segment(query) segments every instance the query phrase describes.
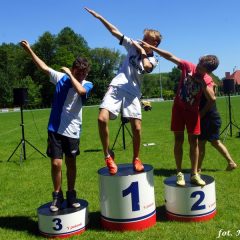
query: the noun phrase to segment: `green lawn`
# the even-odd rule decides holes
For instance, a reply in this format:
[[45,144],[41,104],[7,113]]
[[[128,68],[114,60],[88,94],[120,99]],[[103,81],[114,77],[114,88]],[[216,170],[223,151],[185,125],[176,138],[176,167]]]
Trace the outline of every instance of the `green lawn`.
[[[175,174],[175,164],[173,154],[173,135],[170,129],[171,110],[172,102],[152,103],[153,111],[143,112],[142,135],[142,143],[155,143],[155,146],[141,147],[141,158],[144,162],[154,166],[154,177],[155,197],[157,209],[157,222],[155,226],[140,232],[113,232],[102,230],[99,223],[100,217],[98,182],[97,170],[104,166],[103,156],[98,135],[97,121],[98,107],[86,107],[83,111],[84,124],[81,140],[81,153],[77,160],[78,168],[76,187],[79,197],[89,202],[90,222],[89,229],[81,235],[72,237],[72,239],[149,239],[216,239],[221,231],[229,231],[233,236],[220,236],[226,239],[239,239],[240,228],[239,183],[239,168],[232,172],[225,172],[227,162],[207,143],[206,156],[203,165],[203,174],[213,176],[216,182],[217,214],[212,220],[197,223],[175,222],[168,221],[165,216],[164,201],[164,179]],[[52,184],[50,174],[50,160],[44,157],[27,144],[26,149],[27,160],[20,161],[20,147],[8,163],[7,160],[21,139],[20,112],[0,113],[0,217],[0,239],[43,239],[38,233],[37,216],[37,208],[47,202],[51,201]],[[47,124],[50,110],[40,110],[24,111],[25,138],[42,152],[45,154],[47,133]],[[130,163],[132,158],[132,146],[130,137],[126,131],[126,150],[123,150],[121,133],[115,146],[116,163]],[[227,135],[224,143],[229,150],[234,160],[239,164],[239,146],[238,129],[233,126],[233,137]],[[217,99],[218,108],[222,117],[222,129],[229,122],[227,97]],[[231,97],[233,122],[240,125],[239,97]],[[120,125],[120,119],[110,122],[111,145],[113,143]],[[184,153],[183,167],[186,171],[191,167],[189,162],[187,137],[184,144]],[[65,166],[63,172],[63,190],[66,190]]]

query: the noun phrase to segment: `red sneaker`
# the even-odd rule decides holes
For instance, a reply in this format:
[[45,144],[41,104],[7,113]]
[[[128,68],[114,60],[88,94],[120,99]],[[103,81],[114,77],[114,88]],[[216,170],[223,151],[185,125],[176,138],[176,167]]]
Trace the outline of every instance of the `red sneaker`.
[[111,175],[115,175],[117,173],[118,169],[118,168],[113,159],[110,155],[109,157],[105,158],[105,161],[107,166],[109,170],[109,172]]
[[140,159],[139,158],[135,158],[137,159],[133,160],[133,167],[135,171],[140,172],[144,171],[144,167]]

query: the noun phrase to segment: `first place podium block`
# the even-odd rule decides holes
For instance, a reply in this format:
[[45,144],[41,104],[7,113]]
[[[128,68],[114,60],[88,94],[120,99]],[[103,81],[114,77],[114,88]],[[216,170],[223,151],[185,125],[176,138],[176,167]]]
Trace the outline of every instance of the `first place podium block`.
[[213,218],[216,214],[216,205],[215,182],[212,177],[205,175],[201,175],[201,177],[206,183],[206,185],[202,187],[190,183],[190,174],[184,174],[186,185],[182,187],[176,185],[176,176],[170,177],[164,180],[165,194],[165,202],[167,218],[171,220],[190,222],[190,221],[195,222],[208,220]]
[[108,230],[122,231],[141,230],[153,226],[156,222],[156,213],[154,189],[153,174],[153,166],[144,164],[144,172],[134,172],[132,164],[118,164],[118,171],[116,175],[110,175],[107,167],[102,168],[98,171],[99,177],[100,200],[101,214],[101,223],[103,227]]
[[46,237],[53,238],[65,238],[69,237],[73,235],[80,234],[85,231],[86,227],[88,223],[88,202],[81,199],[77,199],[81,206],[78,208],[67,208],[65,200],[63,204],[63,208],[57,212],[51,212],[49,209],[51,202],[45,204],[39,207],[37,211],[38,213],[38,225],[40,233]]

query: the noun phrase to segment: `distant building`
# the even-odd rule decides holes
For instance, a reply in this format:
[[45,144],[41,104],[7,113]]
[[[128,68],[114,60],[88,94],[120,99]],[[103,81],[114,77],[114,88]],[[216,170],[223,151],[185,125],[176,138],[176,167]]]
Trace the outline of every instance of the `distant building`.
[[[229,87],[235,89],[231,92],[236,94],[239,94],[240,92],[240,70],[235,70],[231,75],[230,72],[225,72],[225,78],[223,80],[223,84],[225,80],[225,87],[226,85],[228,89]],[[233,84],[229,84],[231,83],[229,82],[233,80],[234,82],[234,87]],[[222,85],[223,89],[222,87],[223,92],[225,90],[224,88],[224,84]]]
[[229,77],[229,78],[227,76],[225,77],[229,79],[234,79],[235,86],[236,85],[240,85],[240,70],[236,70],[236,71],[232,73]]

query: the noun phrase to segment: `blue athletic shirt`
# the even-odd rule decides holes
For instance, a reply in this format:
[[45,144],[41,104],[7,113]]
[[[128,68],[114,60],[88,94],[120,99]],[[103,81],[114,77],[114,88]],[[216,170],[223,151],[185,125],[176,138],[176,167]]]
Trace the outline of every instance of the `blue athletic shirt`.
[[94,85],[90,81],[83,80],[81,84],[86,90],[86,95],[82,96],[78,94],[73,86],[69,77],[67,74],[50,69],[50,82],[56,85],[53,102],[52,103],[52,107],[48,125],[48,130],[68,137],[75,138],[79,138],[81,129],[82,119],[82,110],[83,102],[85,101]]

